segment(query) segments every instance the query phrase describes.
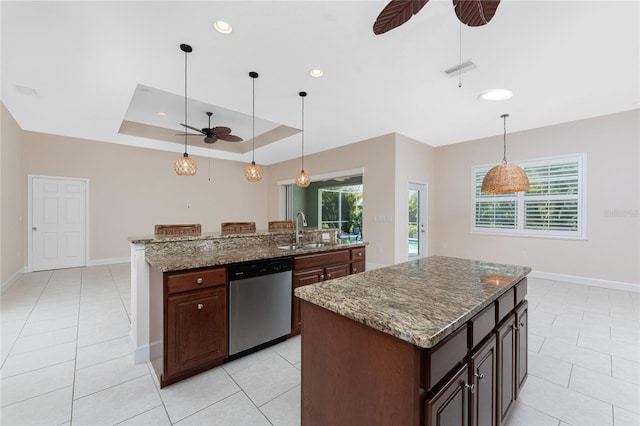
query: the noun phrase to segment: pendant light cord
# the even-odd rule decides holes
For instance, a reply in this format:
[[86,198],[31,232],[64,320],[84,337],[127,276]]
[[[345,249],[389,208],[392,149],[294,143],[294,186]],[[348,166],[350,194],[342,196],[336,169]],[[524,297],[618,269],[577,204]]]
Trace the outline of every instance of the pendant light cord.
[[[187,117],[187,56],[188,54],[185,50],[185,125],[189,125],[188,124]],[[185,139],[185,156],[187,153],[187,127],[185,126],[185,131],[184,135]]]
[[504,121],[503,134],[503,159],[502,164],[507,164],[506,153],[506,120],[509,115],[510,114],[503,114],[502,116]]
[[462,23],[463,22],[459,21],[459,61],[458,74],[459,80],[458,87],[460,88],[462,87],[461,76],[461,72],[462,68],[461,66],[462,62],[461,57],[462,59],[462,38],[461,40],[462,34]]
[[304,171],[304,96],[302,96],[302,152],[301,163],[302,167],[301,170]]
[[252,78],[252,84],[253,88],[252,95],[253,96],[252,101],[252,126],[253,130],[252,137],[252,164],[255,163],[255,78]]

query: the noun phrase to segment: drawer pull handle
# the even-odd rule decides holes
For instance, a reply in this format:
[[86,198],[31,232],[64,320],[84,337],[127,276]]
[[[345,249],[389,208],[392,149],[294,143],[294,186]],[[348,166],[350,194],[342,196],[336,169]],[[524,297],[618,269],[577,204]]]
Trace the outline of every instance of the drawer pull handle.
[[320,280],[324,280],[325,278],[325,276],[324,275],[320,275]]
[[361,257],[362,257],[362,252],[358,252],[358,256]]
[[469,389],[470,393],[475,393],[475,384],[471,384],[471,385],[465,383],[465,387]]
[[327,279],[331,279],[331,274],[327,274]]
[[357,273],[358,271],[356,267],[353,268],[354,273]]
[[526,327],[525,326],[525,322],[523,321],[522,320],[519,324],[520,328]]
[[203,282],[203,280],[200,276],[199,279],[198,277],[196,281],[197,283],[198,284],[202,284]]
[[199,310],[203,309],[203,305],[204,304],[200,303],[197,305],[197,309]]
[[484,376],[483,373],[476,373],[474,374],[476,378],[477,376],[480,381],[483,380]]

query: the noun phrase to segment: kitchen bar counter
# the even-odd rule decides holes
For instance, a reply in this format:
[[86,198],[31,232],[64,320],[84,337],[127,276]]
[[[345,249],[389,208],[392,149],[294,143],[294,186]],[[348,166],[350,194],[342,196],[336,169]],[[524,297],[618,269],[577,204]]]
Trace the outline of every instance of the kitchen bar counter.
[[334,280],[324,283],[296,289],[295,293],[299,298],[423,348],[432,347],[522,279],[532,270],[527,267],[499,264],[449,257],[434,256],[420,259]]
[[245,243],[239,238],[236,244],[230,247],[199,247],[181,246],[179,240],[162,249],[153,251],[149,250],[146,255],[146,259],[149,264],[164,272],[222,265],[255,260],[324,252],[361,246],[366,244],[361,241],[322,244],[320,247],[304,248],[293,250],[280,249],[277,245],[257,245],[250,242]]

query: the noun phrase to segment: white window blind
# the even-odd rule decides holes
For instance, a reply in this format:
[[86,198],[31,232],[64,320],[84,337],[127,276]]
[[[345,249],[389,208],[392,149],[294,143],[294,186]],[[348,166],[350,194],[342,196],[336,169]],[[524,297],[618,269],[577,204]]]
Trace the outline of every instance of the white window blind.
[[473,200],[472,229],[476,232],[522,235],[580,238],[584,238],[585,219],[583,210],[584,186],[583,182],[585,154],[572,156],[548,158],[515,163],[524,169],[530,180],[530,190],[523,193],[486,194],[481,192],[481,186],[484,176],[492,166],[477,166],[472,168],[473,188]]

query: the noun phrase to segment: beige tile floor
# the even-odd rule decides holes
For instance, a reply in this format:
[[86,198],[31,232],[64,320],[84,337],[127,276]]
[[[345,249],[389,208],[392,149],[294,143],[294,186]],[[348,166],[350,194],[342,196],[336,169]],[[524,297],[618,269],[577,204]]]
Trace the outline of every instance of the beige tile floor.
[[[130,272],[128,263],[104,266],[28,273],[3,294],[0,301],[1,338],[0,407],[2,425],[187,425],[297,425],[300,417],[300,339],[295,338],[160,390],[148,364],[133,364],[129,354],[128,339],[130,307]],[[530,303],[529,378],[508,420],[508,425],[640,425],[640,294],[530,278],[528,299]]]

